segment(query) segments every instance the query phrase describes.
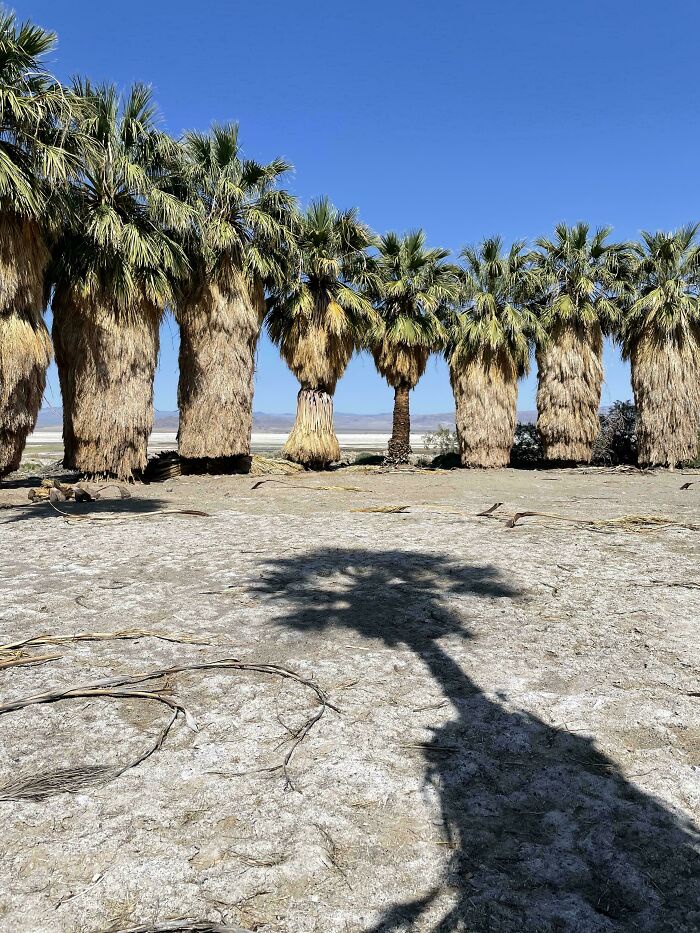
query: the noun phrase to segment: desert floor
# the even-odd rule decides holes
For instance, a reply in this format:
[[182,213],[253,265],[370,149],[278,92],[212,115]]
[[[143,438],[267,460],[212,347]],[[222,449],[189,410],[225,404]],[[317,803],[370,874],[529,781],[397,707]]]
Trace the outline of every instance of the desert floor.
[[[108,489],[96,504],[52,506],[27,502],[27,481],[1,484],[0,511],[0,680],[0,930],[27,933],[235,929],[281,933],[369,933],[373,931],[577,931],[697,931],[700,927],[700,678],[699,474],[584,471],[384,473],[347,469],[331,473],[265,477],[180,477],[159,485],[132,487],[129,500]],[[120,685],[95,683],[224,659],[229,663]],[[77,695],[15,710],[6,706],[31,695],[71,690]],[[476,515],[498,502],[497,517],[533,510],[561,517],[524,517],[511,529],[499,518]],[[668,517],[673,523],[603,522],[625,516]],[[131,636],[71,641],[81,632]],[[385,506],[408,506],[402,513],[360,511]],[[39,635],[53,639],[19,647],[12,644]]]

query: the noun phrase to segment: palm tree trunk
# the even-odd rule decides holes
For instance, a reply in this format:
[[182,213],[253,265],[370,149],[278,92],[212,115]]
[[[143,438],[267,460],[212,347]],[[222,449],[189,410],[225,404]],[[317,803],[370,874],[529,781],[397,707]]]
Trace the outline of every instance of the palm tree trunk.
[[410,441],[410,409],[409,394],[410,390],[408,384],[403,383],[395,387],[393,417],[393,425],[392,434],[388,446],[388,459],[395,463],[407,463],[411,452]]
[[683,461],[695,459],[698,454],[698,434],[700,430],[700,341],[696,335],[680,345],[675,342],[659,343],[651,339],[643,339],[633,350],[631,357],[631,377],[638,417],[637,431],[638,463],[645,466],[666,466],[672,468]]
[[451,380],[456,406],[456,425],[462,465],[466,467],[504,467],[508,465],[515,432],[517,408],[517,372],[509,357],[484,355],[475,358],[467,365],[457,371],[451,369]]
[[297,397],[297,409],[295,422],[282,452],[285,458],[313,469],[324,469],[331,463],[340,459],[341,453],[333,422],[333,395],[325,389],[302,385]]
[[107,303],[89,302],[74,294],[57,291],[53,303],[54,320],[53,334],[63,402],[64,465],[93,476],[109,475],[127,481],[146,467],[148,439],[153,425],[153,383],[159,348],[159,310],[146,304],[128,316],[115,314]]
[[546,345],[537,349],[538,380],[537,403],[538,414],[537,427],[546,460],[563,463],[587,463],[591,460],[594,442],[599,432],[599,410],[603,378],[602,357],[603,340],[600,328],[596,323],[587,334],[570,327],[562,326],[555,331]]
[[249,457],[252,426],[255,355],[264,309],[263,289],[256,289],[254,294],[241,277],[227,290],[208,284],[197,300],[182,305],[178,311],[180,338],[178,401],[180,413],[178,444],[180,456],[191,460]]
[[48,259],[48,252],[38,227],[34,222],[6,216],[1,217],[0,236],[0,477],[18,469],[28,434],[34,429],[45,386],[47,368],[51,358],[51,342],[43,320],[44,298],[44,274]]

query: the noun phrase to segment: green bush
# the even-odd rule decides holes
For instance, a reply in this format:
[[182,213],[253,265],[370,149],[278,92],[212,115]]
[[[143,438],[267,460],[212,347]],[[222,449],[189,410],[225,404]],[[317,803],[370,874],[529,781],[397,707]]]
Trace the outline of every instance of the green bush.
[[533,469],[538,467],[542,461],[543,453],[538,433],[534,424],[526,423],[518,423],[516,426],[514,443],[511,452],[510,466],[517,468]]
[[594,445],[592,463],[596,465],[612,466],[624,464],[637,464],[637,413],[634,404],[629,401],[616,401],[605,413],[600,415],[600,431]]

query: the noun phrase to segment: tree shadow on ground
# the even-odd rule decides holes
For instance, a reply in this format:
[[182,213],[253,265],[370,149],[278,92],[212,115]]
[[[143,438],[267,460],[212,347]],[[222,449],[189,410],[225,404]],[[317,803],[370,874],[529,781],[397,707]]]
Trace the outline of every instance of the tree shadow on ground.
[[[420,930],[457,931],[602,933],[606,931],[662,931],[686,933],[700,929],[700,865],[698,829],[628,782],[613,761],[596,749],[592,740],[551,726],[528,713],[510,710],[487,696],[441,644],[441,638],[474,637],[453,607],[460,596],[492,600],[495,610],[518,592],[492,567],[460,564],[438,553],[338,549],[273,560],[262,570],[258,590],[286,602],[280,623],[306,632],[344,627],[387,646],[406,646],[421,660],[455,713],[449,723],[437,728],[425,752],[426,779],[439,794],[444,825],[454,852],[444,886],[412,901],[389,904],[370,933]],[[441,894],[451,892],[450,907],[440,908]],[[416,877],[416,891],[425,886],[422,878]]]

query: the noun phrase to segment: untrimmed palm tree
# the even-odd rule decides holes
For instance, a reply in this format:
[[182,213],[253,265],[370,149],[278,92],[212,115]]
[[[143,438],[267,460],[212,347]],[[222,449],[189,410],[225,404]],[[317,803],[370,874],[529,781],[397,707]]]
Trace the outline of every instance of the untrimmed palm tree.
[[524,242],[515,242],[506,253],[500,236],[485,239],[478,247],[467,247],[460,254],[466,264],[462,274],[462,309],[453,315],[446,352],[456,405],[456,422],[461,462],[467,467],[502,467],[508,465],[516,427],[518,379],[527,373],[530,360],[530,342],[537,332],[536,319],[525,303],[533,285],[533,273],[529,257],[524,251]]
[[174,234],[183,228],[192,214],[172,192],[172,172],[177,158],[177,146],[157,127],[158,119],[150,88],[137,84],[122,98],[114,87],[75,80],[74,93],[84,105],[80,126],[91,142],[78,175],[66,193],[68,216],[56,246],[52,267],[54,324],[53,335],[63,400],[65,465],[91,475],[111,475],[127,480],[146,466],[148,437],[153,423],[153,382],[159,347],[159,326],[165,305],[173,300],[173,283],[186,269],[185,255]]
[[46,371],[51,355],[50,339],[42,317],[46,302],[45,271],[48,263],[47,230],[51,221],[51,188],[56,181],[65,178],[71,167],[68,150],[62,146],[61,125],[66,122],[70,104],[69,98],[45,70],[41,60],[55,45],[55,35],[29,23],[18,24],[14,14],[0,10],[0,477],[18,468],[27,435],[34,429],[45,386]]
[[187,242],[191,273],[181,288],[176,313],[180,328],[180,370],[178,392],[180,416],[178,443],[181,456],[192,459],[248,457],[250,451],[255,353],[265,311],[265,288],[281,287],[294,263],[295,248],[294,229],[296,215],[294,199],[277,185],[291,166],[279,158],[266,165],[241,157],[237,124],[214,125],[209,134],[190,132],[184,137],[185,183],[194,211],[194,222]]
[[620,298],[629,275],[629,247],[625,244],[608,242],[610,228],[604,227],[591,234],[587,224],[579,223],[574,226],[557,225],[554,239],[541,238],[536,241],[539,251],[533,255],[540,281],[540,293],[537,303],[537,311],[542,330],[536,353],[538,369],[537,426],[546,460],[567,463],[590,462],[594,442],[599,430],[599,410],[603,378],[602,355],[604,334],[611,332],[619,318]]
[[425,249],[425,233],[421,229],[401,237],[392,232],[380,238],[375,265],[378,288],[369,294],[380,316],[377,325],[369,330],[367,343],[378,370],[394,390],[393,429],[388,448],[388,459],[397,463],[407,462],[410,452],[410,418],[409,395],[424,373],[430,354],[442,348],[447,335],[439,316],[458,293],[457,269],[445,261],[450,251],[437,248]]
[[697,241],[698,225],[689,225],[675,232],[642,232],[642,243],[635,245],[635,292],[622,320],[621,335],[624,356],[631,361],[632,382],[638,416],[637,430],[638,462],[643,465],[673,466],[697,456],[700,425],[700,247]]
[[313,202],[300,218],[298,275],[284,288],[270,297],[267,324],[269,335],[301,385],[298,395],[296,421],[282,452],[286,458],[313,468],[323,468],[340,457],[340,448],[333,426],[333,393],[353,353],[365,341],[367,328],[376,323],[377,315],[364,292],[371,284],[373,275],[366,250],[375,241],[371,231],[359,220],[356,210],[339,211],[325,198]]

